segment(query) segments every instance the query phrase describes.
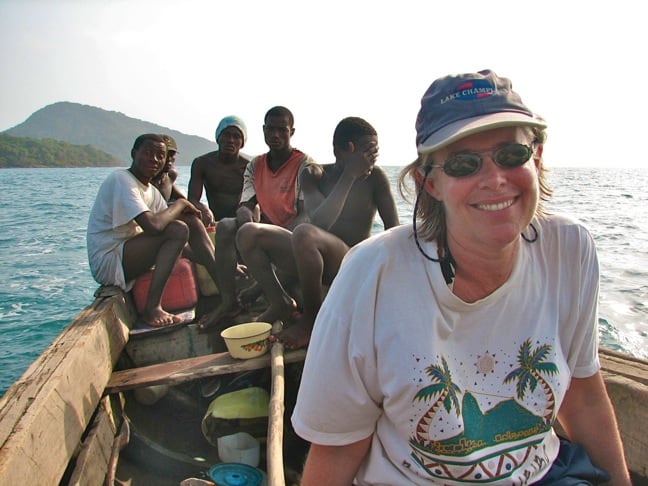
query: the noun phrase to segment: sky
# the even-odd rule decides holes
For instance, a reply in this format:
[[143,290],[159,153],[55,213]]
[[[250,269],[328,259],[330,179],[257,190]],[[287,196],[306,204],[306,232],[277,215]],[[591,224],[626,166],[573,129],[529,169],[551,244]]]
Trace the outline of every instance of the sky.
[[0,0],[0,132],[22,123],[35,111],[55,102],[69,101],[98,107],[212,140],[219,119],[233,113],[245,119],[249,137],[243,152],[253,155],[267,151],[261,129],[265,112],[274,105],[285,105],[295,114],[295,132],[291,143],[323,163],[333,163],[332,134],[337,122],[347,116],[362,116],[378,130],[381,165],[406,165],[416,157],[414,124],[422,95],[434,79],[445,75],[489,69],[509,78],[527,106],[547,120],[549,126],[544,155],[548,167],[645,167],[645,148],[635,145],[646,136],[644,119],[648,111],[648,96],[641,84],[648,73],[648,35],[641,2],[635,0],[453,1],[278,0]]

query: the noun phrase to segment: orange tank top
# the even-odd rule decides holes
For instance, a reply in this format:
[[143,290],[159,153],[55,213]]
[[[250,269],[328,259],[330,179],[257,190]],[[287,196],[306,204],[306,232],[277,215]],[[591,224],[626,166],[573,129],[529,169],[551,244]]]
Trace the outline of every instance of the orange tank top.
[[257,201],[265,217],[273,224],[284,227],[288,226],[296,216],[298,191],[297,186],[297,179],[300,168],[307,155],[295,148],[289,159],[275,172],[270,171],[267,161],[267,154],[263,154],[256,159],[254,170],[254,184]]

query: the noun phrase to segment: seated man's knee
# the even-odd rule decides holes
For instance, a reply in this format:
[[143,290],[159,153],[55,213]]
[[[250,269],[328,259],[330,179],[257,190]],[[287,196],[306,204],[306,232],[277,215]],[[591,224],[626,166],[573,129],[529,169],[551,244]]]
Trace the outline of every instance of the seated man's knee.
[[166,239],[170,239],[183,241],[185,243],[189,240],[189,228],[187,224],[182,221],[178,220],[174,220],[168,224],[164,230],[163,234]]
[[317,226],[307,223],[302,223],[296,227],[292,234],[291,238],[292,246],[297,249],[301,248],[315,244],[321,231]]
[[247,250],[251,250],[256,245],[256,241],[260,230],[260,225],[257,223],[249,222],[244,224],[240,227],[236,233],[236,245],[239,250],[243,252]]
[[199,216],[194,214],[188,214],[182,219],[188,226],[191,231],[196,231],[204,228],[204,224]]
[[234,218],[223,218],[218,222],[216,232],[216,239],[221,242],[225,244],[229,244],[233,243],[236,235],[237,229],[237,220]]

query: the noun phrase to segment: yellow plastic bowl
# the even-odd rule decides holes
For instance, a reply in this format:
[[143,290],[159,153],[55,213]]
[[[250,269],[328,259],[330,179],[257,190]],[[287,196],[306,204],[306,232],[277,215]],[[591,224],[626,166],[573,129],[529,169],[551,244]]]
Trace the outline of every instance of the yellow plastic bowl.
[[268,338],[270,334],[272,326],[270,323],[260,322],[250,322],[229,327],[221,332],[221,336],[224,340],[228,350],[232,357],[240,359],[247,359],[263,355],[268,351],[269,347]]

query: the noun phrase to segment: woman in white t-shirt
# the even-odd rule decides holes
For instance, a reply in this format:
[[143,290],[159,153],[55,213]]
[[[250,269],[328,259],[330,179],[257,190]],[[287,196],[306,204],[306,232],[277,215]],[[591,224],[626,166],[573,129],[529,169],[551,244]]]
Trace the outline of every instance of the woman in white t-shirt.
[[[610,476],[614,484],[630,484],[614,414],[599,371],[597,332],[598,262],[592,237],[584,227],[570,217],[548,214],[541,204],[552,194],[546,183],[542,157],[546,124],[524,105],[507,80],[490,71],[438,78],[423,96],[416,124],[418,159],[402,171],[401,189],[407,176],[413,178],[417,192],[413,225],[398,226],[351,249],[319,312],[310,343],[292,424],[299,435],[312,443],[301,484],[506,484],[552,483],[575,475],[579,484],[596,484]],[[572,442],[559,440],[552,426],[557,419]]]

